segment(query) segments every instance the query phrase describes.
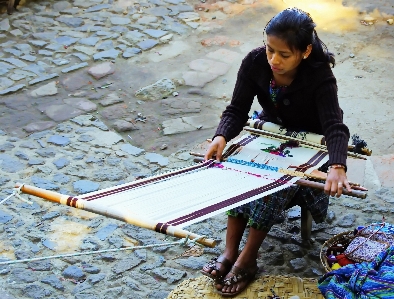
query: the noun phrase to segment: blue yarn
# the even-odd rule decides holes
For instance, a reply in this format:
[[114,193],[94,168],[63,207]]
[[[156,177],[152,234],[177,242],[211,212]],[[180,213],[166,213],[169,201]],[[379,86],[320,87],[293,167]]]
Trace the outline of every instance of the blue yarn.
[[227,157],[227,162],[229,162],[237,164],[249,166],[266,170],[278,172],[279,168],[279,167],[270,166],[265,164],[262,164],[254,162],[250,162],[242,160],[234,159],[236,158],[229,157],[228,159]]

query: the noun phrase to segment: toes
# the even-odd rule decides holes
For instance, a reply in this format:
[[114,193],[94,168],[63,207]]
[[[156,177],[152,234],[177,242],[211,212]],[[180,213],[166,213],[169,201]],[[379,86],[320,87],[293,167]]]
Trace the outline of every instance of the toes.
[[212,272],[210,268],[209,267],[205,267],[205,265],[202,270],[206,273],[211,274],[212,274]]
[[234,285],[231,291],[232,293],[237,292],[240,288],[241,290],[241,285],[239,284],[235,285]]

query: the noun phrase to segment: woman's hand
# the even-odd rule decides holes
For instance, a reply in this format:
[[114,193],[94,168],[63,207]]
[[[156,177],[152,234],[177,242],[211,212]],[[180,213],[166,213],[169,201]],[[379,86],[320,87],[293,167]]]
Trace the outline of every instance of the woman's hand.
[[351,187],[347,179],[346,173],[344,168],[331,168],[327,174],[327,177],[324,189],[324,192],[332,196],[340,197],[342,193],[344,186],[349,192],[351,189]]
[[222,136],[216,136],[213,140],[206,152],[204,158],[205,160],[209,160],[210,159],[216,154],[216,160],[221,160],[223,151],[226,145],[226,141],[224,137]]

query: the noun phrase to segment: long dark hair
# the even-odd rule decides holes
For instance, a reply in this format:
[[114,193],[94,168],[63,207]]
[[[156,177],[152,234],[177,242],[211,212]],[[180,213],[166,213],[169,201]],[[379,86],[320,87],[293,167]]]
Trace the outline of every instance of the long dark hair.
[[316,25],[309,14],[297,8],[289,8],[284,10],[272,18],[267,24],[265,28],[265,33],[268,35],[272,35],[282,39],[285,41],[291,50],[297,50],[302,52],[306,51],[308,45],[312,45],[312,51],[306,60],[311,66],[318,66],[324,63],[330,63],[334,68],[335,62],[334,54],[328,51],[327,47],[319,38],[315,29]]

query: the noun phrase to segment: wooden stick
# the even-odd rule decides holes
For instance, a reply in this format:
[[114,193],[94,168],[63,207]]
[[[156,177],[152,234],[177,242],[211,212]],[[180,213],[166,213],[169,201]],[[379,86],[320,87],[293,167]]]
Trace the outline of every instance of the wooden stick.
[[[310,142],[296,138],[294,138],[284,135],[274,133],[266,131],[250,128],[245,127],[244,130],[259,135],[267,136],[273,139],[280,140],[292,141],[296,141],[303,145],[304,147],[316,149],[316,148],[326,152],[328,152],[327,147],[323,145],[318,145],[320,144]],[[362,156],[363,155],[347,152],[347,153],[348,156],[365,160],[367,160],[368,159]]]
[[[317,182],[307,180],[303,179],[299,179],[295,184],[314,188],[324,190],[324,188],[325,184]],[[367,195],[365,192],[362,192],[357,190],[353,190],[349,191],[345,188],[343,188],[343,194],[346,195],[358,198],[366,199]],[[295,173],[292,171],[287,172],[286,170],[282,169],[282,171],[279,170],[278,172],[294,176],[298,176],[293,174],[289,174],[289,172]],[[199,163],[204,161],[204,159],[202,158],[194,158],[194,162]],[[326,179],[324,178],[318,178],[324,180]],[[364,191],[368,191],[366,190],[361,190]]]
[[[134,215],[130,215],[125,212],[116,211],[111,209],[111,207],[106,207],[96,204],[92,201],[77,200],[74,207],[122,221],[140,227],[156,231],[157,223],[148,219],[138,218],[134,217]],[[68,205],[70,196],[28,185],[24,184],[21,189],[22,192],[42,198],[58,204]],[[216,245],[216,241],[212,239],[199,239],[201,236],[176,227],[169,225],[166,230],[165,234],[180,238],[198,239],[197,242],[206,246],[213,247]],[[16,188],[18,188],[23,184],[17,183]]]
[[[261,131],[262,130],[266,132],[271,132],[269,133],[277,134],[283,136],[288,136],[286,135],[277,133],[268,131],[263,129],[257,129],[250,127],[250,123],[249,121],[245,123],[246,128],[250,128]],[[370,156],[372,155],[372,150],[367,148],[362,148],[361,150],[363,155]],[[348,151],[354,152],[355,148],[355,146],[353,145],[348,145]],[[297,140],[304,140],[302,139],[295,137],[291,137]],[[315,144],[314,142],[311,143]],[[321,145],[320,143],[319,145]]]
[[[372,154],[372,150],[367,148],[361,148],[361,152],[362,151],[364,155],[371,156]],[[348,145],[348,150],[354,152],[355,148],[355,146],[353,145]]]

